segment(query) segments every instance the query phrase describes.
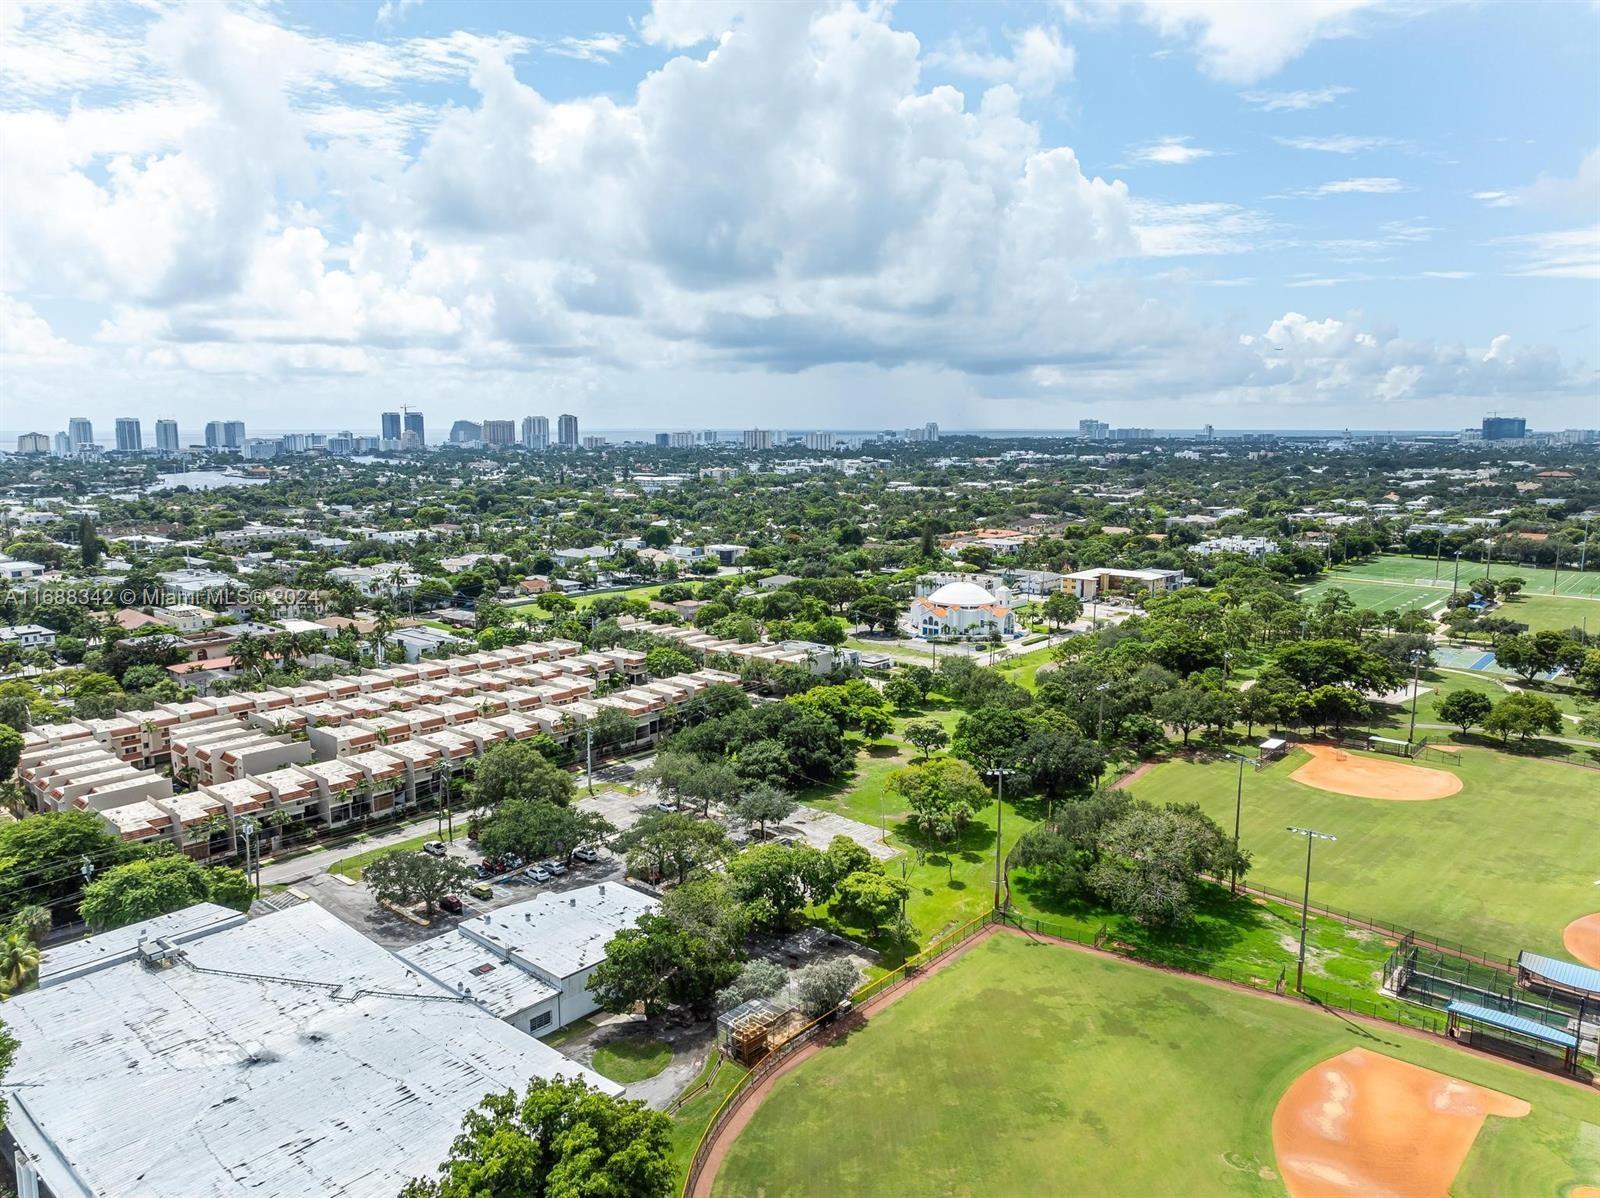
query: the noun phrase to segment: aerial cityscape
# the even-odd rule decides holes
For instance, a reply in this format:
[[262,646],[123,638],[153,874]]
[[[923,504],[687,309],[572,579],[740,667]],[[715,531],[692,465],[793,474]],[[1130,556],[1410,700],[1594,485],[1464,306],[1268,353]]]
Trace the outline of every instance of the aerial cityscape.
[[1087,1195],[1141,1198],[1600,1198],[1600,11],[1592,4],[1148,0],[892,6],[853,0],[639,0],[583,6],[380,0],[345,4],[91,0],[0,8],[0,751],[0,1198],[790,1198]]

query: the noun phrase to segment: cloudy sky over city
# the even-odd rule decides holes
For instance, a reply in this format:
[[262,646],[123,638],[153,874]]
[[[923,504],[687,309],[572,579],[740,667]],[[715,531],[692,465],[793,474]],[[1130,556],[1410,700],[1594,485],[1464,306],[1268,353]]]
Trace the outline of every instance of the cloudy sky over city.
[[1600,113],[1594,79],[1600,12],[1594,5],[1146,0],[931,5],[670,0],[647,4],[506,4],[403,0],[185,5],[15,1],[0,7],[0,407],[0,427],[57,429],[69,415],[244,419],[257,429],[376,429],[376,412],[408,402],[439,427],[453,418],[576,412],[588,427],[895,427],[934,419],[949,428],[1063,428],[1086,416],[1158,427],[1457,428],[1495,410],[1525,415],[1539,429],[1600,424]]

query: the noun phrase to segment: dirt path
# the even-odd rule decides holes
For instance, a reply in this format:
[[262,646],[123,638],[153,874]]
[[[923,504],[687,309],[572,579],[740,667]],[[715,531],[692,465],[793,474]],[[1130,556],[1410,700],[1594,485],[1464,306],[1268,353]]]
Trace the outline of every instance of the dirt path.
[[[853,1017],[849,1026],[837,1029],[826,1037],[820,1036],[796,1051],[745,1094],[739,1106],[716,1134],[705,1162],[689,1194],[689,1198],[711,1198],[716,1176],[729,1150],[779,1079],[833,1043],[844,1032],[856,1026],[859,1021]],[[985,928],[917,973],[915,977],[868,1000],[857,1012],[862,1019],[887,1008],[905,994],[924,983],[966,952],[1001,929],[1001,924]]]
[[1125,789],[1130,785],[1148,774],[1163,762],[1157,761],[1149,761],[1141,763],[1130,771],[1116,779],[1112,785],[1111,789]]

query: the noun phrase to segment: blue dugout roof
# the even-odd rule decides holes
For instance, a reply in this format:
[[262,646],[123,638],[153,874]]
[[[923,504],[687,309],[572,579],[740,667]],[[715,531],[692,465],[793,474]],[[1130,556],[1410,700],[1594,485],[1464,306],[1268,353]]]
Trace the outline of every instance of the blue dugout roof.
[[1573,989],[1600,995],[1600,970],[1558,959],[1550,958],[1527,952],[1520,952],[1518,959],[1519,967],[1557,984]]
[[1446,1009],[1448,1013],[1566,1049],[1576,1048],[1578,1044],[1577,1038],[1571,1034],[1519,1016],[1469,1003],[1452,1001]]

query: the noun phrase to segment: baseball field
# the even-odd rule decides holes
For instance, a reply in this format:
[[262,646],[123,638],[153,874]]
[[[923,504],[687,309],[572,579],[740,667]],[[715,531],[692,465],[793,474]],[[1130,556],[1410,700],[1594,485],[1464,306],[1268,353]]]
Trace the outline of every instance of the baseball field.
[[[1326,788],[1326,771],[1340,767],[1330,751],[1298,748],[1260,771],[1245,769],[1241,845],[1254,855],[1249,880],[1299,897],[1305,873],[1306,840],[1287,831],[1288,826],[1310,827],[1339,838],[1315,845],[1311,888],[1312,900],[1506,957],[1524,949],[1560,955],[1567,925],[1600,909],[1600,782],[1600,771],[1475,748],[1462,748],[1449,766],[1436,757],[1426,767],[1391,757],[1347,752],[1348,794]],[[1155,804],[1196,802],[1228,831],[1233,828],[1237,774],[1234,763],[1165,762],[1130,782],[1129,791]],[[1381,770],[1390,789],[1387,798],[1359,788]]]
[[1401,1198],[1562,1198],[1600,1180],[1600,1115],[1594,1091],[1453,1048],[1312,1009],[1001,932],[981,941],[850,1033],[779,1077],[721,1160],[712,1192],[717,1198],[1025,1194],[1347,1197],[1383,1192]]

